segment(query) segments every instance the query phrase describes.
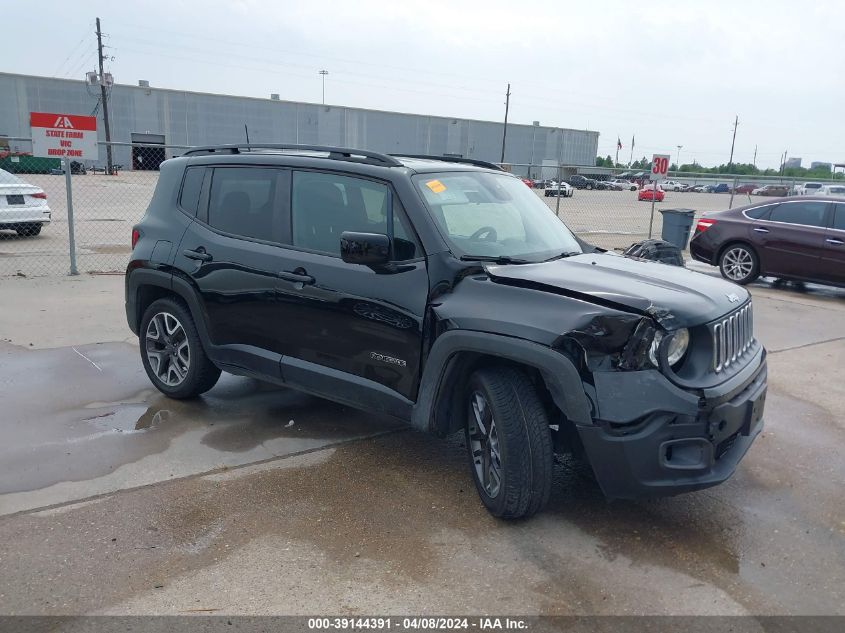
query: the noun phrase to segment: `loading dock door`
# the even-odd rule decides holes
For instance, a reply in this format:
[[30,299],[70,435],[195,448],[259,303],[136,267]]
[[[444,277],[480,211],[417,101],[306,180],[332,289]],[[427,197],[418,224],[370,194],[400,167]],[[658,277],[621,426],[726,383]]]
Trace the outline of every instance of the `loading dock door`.
[[132,170],[159,170],[160,164],[166,159],[165,146],[165,135],[145,133],[131,133],[132,149]]

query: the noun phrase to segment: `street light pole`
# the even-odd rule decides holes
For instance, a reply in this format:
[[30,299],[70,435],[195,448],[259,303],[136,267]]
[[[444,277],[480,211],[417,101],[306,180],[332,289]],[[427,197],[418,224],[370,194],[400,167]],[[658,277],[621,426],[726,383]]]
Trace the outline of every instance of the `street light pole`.
[[535,158],[535,148],[536,130],[539,125],[539,121],[533,121],[532,143],[531,158],[530,164],[528,170],[528,177],[532,179],[531,173]]
[[326,70],[324,69],[317,72],[322,76],[322,104],[325,105],[325,77],[330,73]]
[[681,149],[684,147],[681,145],[677,145],[678,152],[677,157],[677,162],[678,172],[680,172],[681,166],[680,159],[680,155]]

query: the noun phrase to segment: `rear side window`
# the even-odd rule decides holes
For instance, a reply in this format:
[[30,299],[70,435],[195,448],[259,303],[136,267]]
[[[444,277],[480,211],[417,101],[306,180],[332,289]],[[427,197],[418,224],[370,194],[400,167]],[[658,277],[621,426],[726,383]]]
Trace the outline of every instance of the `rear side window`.
[[827,207],[827,202],[807,201],[805,202],[798,202],[784,203],[777,206],[773,211],[769,219],[773,221],[792,224],[796,224],[821,227],[825,227],[825,215]]
[[214,228],[226,233],[280,243],[282,220],[277,212],[276,193],[283,171],[275,169],[231,167],[214,169],[209,198],[208,223]]
[[837,204],[835,210],[833,225],[833,228],[845,231],[845,204]]
[[186,169],[179,200],[179,206],[185,211],[192,215],[196,215],[197,211],[205,173],[205,167],[190,167]]
[[745,211],[745,215],[750,218],[755,219],[766,219],[769,214],[776,205],[769,205],[761,207],[752,209]]

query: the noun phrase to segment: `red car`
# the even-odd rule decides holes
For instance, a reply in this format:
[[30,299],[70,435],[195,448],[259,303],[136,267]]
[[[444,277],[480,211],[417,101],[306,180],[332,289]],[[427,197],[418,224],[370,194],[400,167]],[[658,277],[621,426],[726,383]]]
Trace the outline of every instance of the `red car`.
[[533,181],[527,178],[520,178],[520,180],[530,188],[533,188]]
[[742,194],[744,193],[749,194],[756,189],[759,188],[759,185],[755,183],[747,183],[738,185],[733,193]]
[[[653,185],[647,185],[638,191],[638,201],[651,201],[655,191]],[[659,186],[657,186],[655,200],[658,202],[663,202],[665,195],[664,190]]]

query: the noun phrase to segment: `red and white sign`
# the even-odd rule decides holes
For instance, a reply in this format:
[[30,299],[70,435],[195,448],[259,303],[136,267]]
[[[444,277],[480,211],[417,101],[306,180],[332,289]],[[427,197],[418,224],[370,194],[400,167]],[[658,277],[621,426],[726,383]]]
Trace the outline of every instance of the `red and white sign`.
[[670,162],[670,155],[666,155],[654,154],[652,160],[651,179],[657,181],[661,181],[667,178]]
[[65,114],[31,112],[30,117],[33,152],[34,156],[42,157],[96,160],[99,158],[98,141],[96,126],[96,117]]

